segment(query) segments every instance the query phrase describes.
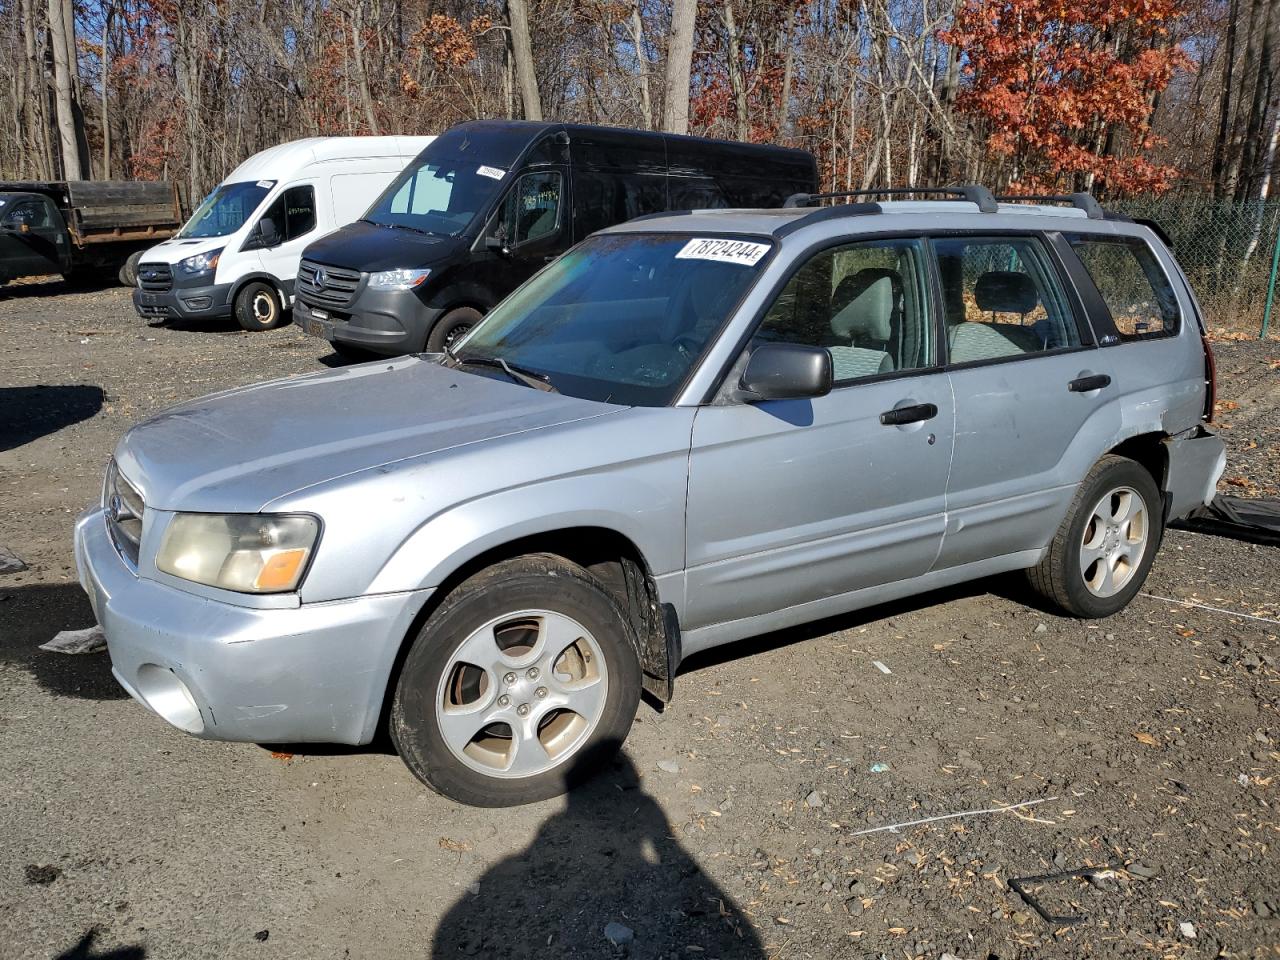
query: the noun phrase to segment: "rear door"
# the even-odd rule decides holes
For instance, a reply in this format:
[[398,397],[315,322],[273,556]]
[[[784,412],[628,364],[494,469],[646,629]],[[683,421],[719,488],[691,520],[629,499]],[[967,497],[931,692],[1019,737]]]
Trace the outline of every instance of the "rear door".
[[749,347],[769,341],[828,347],[832,351],[836,383],[830,394],[816,399],[714,404],[700,408],[694,421],[687,512],[687,629],[753,617],[925,573],[936,558],[943,534],[945,485],[952,444],[953,411],[948,377],[936,364],[937,336],[928,288],[925,244],[919,239],[886,239],[826,248],[811,255],[790,278],[766,313]]
[[1114,389],[1099,364],[1091,330],[1046,239],[1031,233],[991,236],[950,235],[932,240],[945,315],[949,373],[955,399],[956,432],[947,497],[947,527],[937,567],[951,567],[1042,547],[1052,538],[1085,471],[1097,455],[1081,432],[1083,425],[1101,409]]

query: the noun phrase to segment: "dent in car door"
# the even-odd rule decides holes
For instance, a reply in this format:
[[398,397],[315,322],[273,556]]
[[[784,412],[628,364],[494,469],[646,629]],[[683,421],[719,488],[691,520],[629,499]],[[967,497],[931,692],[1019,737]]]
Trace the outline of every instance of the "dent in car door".
[[1116,387],[1098,365],[1098,351],[1090,346],[1092,338],[1067,296],[1057,269],[1040,238],[1028,236],[938,238],[933,242],[942,288],[956,416],[956,435],[947,494],[948,520],[938,568],[1044,547],[1055,532],[1088,465],[1078,466],[1072,447],[1084,424],[1101,410]]
[[687,517],[687,629],[741,619],[924,574],[937,557],[944,528],[945,489],[952,444],[953,410],[948,377],[934,366],[933,321],[923,271],[923,247],[917,240],[884,240],[818,251],[792,276],[764,318],[755,339],[829,346],[838,383],[829,395],[812,399],[707,406],[699,410],[693,426]]

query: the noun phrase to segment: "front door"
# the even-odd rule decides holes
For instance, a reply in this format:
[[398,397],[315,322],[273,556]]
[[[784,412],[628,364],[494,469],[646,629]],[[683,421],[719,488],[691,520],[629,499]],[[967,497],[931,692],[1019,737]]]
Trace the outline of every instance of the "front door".
[[48,197],[27,195],[10,199],[0,209],[0,266],[4,276],[16,277],[63,273],[67,268],[68,253],[66,232],[61,217]]
[[501,299],[569,247],[569,230],[566,222],[564,173],[553,168],[524,172],[515,179],[490,221],[482,240],[490,256],[483,258],[485,284],[493,293],[495,301]]
[[315,186],[311,182],[289,185],[268,208],[259,221],[256,231],[250,235],[256,242],[261,269],[282,283],[286,291],[291,295],[303,249],[317,238],[317,202]]
[[949,567],[1041,548],[1052,538],[1082,478],[1098,452],[1075,443],[1086,420],[1095,415],[1114,393],[1077,305],[1067,296],[1058,268],[1041,238],[1030,236],[951,236],[933,240],[944,303],[951,380],[956,404],[956,437],[948,490],[948,523],[938,567]]
[[693,429],[687,514],[687,573],[686,630],[751,617],[923,574],[932,566],[942,542],[947,472],[952,450],[953,409],[948,377],[936,366],[937,346],[922,242],[914,239],[889,239],[831,247],[815,253],[788,281],[768,311],[750,344],[772,341],[824,346],[831,350],[836,383],[830,394],[816,399],[710,405],[698,410]]

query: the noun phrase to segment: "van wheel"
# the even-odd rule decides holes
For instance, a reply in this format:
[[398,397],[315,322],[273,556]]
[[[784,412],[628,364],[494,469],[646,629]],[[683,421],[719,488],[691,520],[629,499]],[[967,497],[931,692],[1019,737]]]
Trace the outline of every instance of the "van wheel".
[[244,330],[253,332],[270,330],[279,326],[282,322],[283,312],[277,292],[270,284],[260,281],[254,281],[245,285],[236,296],[234,310],[237,321]]
[[476,309],[469,307],[460,307],[449,311],[439,318],[431,329],[427,338],[426,351],[430,353],[439,353],[451,346],[481,320],[482,314]]
[[505,561],[476,574],[454,589],[422,627],[408,654],[394,691],[389,723],[392,740],[405,764],[426,786],[458,802],[495,808],[527,803],[562,794],[614,754],[629,730],[638,704],[641,678],[632,626],[610,594],[583,568],[555,555],[536,554]]
[[1150,473],[1137,462],[1109,454],[1096,463],[1079,487],[1071,507],[1042,561],[1028,572],[1030,584],[1035,591],[1070,615],[1085,618],[1103,618],[1122,610],[1140,590],[1151,567],[1163,533],[1163,500]]

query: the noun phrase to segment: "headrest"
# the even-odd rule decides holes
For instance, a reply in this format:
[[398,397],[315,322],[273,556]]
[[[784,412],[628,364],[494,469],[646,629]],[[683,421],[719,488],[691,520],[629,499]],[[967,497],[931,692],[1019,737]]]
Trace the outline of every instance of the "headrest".
[[974,297],[978,309],[984,312],[1026,314],[1034,310],[1039,303],[1039,296],[1034,282],[1028,274],[1012,271],[990,271],[979,276],[974,288]]
[[896,271],[883,268],[865,268],[841,280],[831,301],[836,311],[831,320],[831,329],[837,337],[866,341],[887,342],[892,338],[892,317],[896,302]]

